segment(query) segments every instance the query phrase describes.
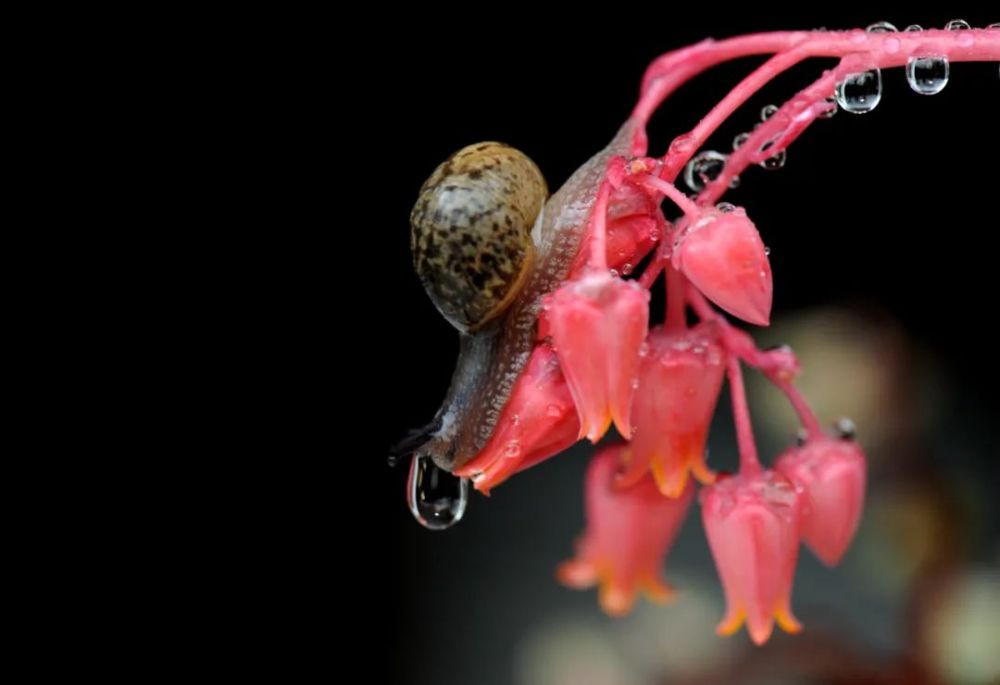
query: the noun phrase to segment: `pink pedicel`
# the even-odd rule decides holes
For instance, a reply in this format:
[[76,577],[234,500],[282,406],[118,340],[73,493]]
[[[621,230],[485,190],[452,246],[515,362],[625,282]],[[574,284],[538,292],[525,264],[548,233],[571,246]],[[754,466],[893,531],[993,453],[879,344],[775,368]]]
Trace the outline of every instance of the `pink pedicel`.
[[824,436],[808,440],[804,446],[789,449],[776,460],[775,469],[786,476],[803,495],[802,537],[805,544],[827,565],[834,566],[841,560],[856,532],[862,512],[866,480],[866,461],[860,446],[852,440]]
[[535,348],[524,372],[517,382],[488,443],[474,459],[455,471],[455,475],[471,478],[476,489],[485,494],[512,475],[566,449],[578,439],[580,431],[576,411],[567,385],[551,345],[541,344]]
[[550,336],[579,415],[581,436],[595,443],[603,437],[613,421],[621,435],[627,438],[631,435],[630,413],[639,371],[640,349],[647,332],[649,292],[634,281],[627,281],[611,276],[609,272],[595,270],[585,274],[578,280],[567,283],[545,299],[544,310],[545,327]]
[[[716,307],[754,325],[769,325],[774,284],[763,239],[744,209],[718,203],[734,179],[786,148],[831,109],[837,85],[859,71],[904,67],[911,58],[933,54],[951,62],[1000,61],[1000,30],[972,29],[867,33],[863,31],[803,31],[764,33],[703,42],[659,56],[646,70],[637,103],[611,151],[596,156],[575,178],[588,189],[567,208],[552,200],[563,212],[542,227],[550,232],[538,243],[540,274],[554,278],[513,309],[523,316],[498,320],[497,327],[519,325],[534,346],[520,349],[502,368],[517,378],[506,397],[491,397],[489,435],[475,456],[463,455],[454,471],[485,494],[514,474],[558,454],[582,437],[597,443],[614,424],[626,443],[599,449],[586,474],[586,528],[573,559],[559,567],[559,580],[573,587],[600,585],[600,605],[612,616],[628,612],[639,592],[662,601],[672,595],[659,573],[698,486],[704,527],[726,598],[727,611],[716,632],[731,635],[745,623],[752,643],[765,644],[777,624],[790,633],[802,628],[791,612],[790,597],[800,541],[829,566],[842,559],[859,525],[866,484],[866,462],[861,447],[852,440],[828,436],[795,384],[800,362],[789,347],[761,350],[747,333],[735,329]],[[838,61],[761,122],[753,115],[753,127],[694,198],[680,191],[673,183],[712,136],[772,79],[811,57]],[[701,117],[694,129],[675,137],[660,156],[651,156],[646,125],[659,106],[688,80],[723,62],[758,55],[770,56]],[[806,442],[779,455],[771,470],[759,462],[743,380],[743,365],[758,371],[784,395],[799,418]],[[706,440],[725,374],[728,379],[740,464],[738,474],[717,479],[705,460]],[[649,289],[662,277],[667,285],[664,323],[649,330]],[[557,243],[568,252],[553,261],[542,250]],[[442,470],[451,462],[440,453],[423,452]],[[537,316],[537,328],[525,326],[523,312]],[[495,370],[484,363],[476,374]]]
[[629,451],[629,463],[618,481],[620,487],[628,487],[651,471],[658,487],[665,496],[678,497],[686,488],[690,471],[702,483],[713,483],[714,475],[705,464],[705,448],[708,431],[722,385],[725,368],[725,352],[718,341],[717,326],[708,322],[687,330],[671,332],[660,326],[650,331],[639,375],[639,383],[632,409],[633,435]]
[[614,486],[615,476],[627,446],[619,445],[601,449],[588,466],[585,489],[586,531],[577,542],[577,556],[558,567],[557,577],[564,584],[575,589],[585,589],[599,584],[599,602],[603,610],[611,615],[619,616],[630,612],[639,591],[656,603],[668,601],[675,592],[661,579],[662,567],[668,551],[684,520],[693,498],[694,488],[690,485],[676,498],[663,498],[649,474],[630,488],[623,491]]
[[798,549],[801,511],[799,498],[792,483],[781,474],[769,470],[750,475],[739,475],[722,479],[714,485],[705,488],[700,495],[704,528],[726,597],[726,614],[717,627],[717,633],[724,636],[733,634],[746,622],[749,636],[759,646],[770,638],[775,620],[787,632],[796,633],[802,628],[791,612],[790,599]]
[[710,300],[726,311],[750,323],[765,326],[769,324],[773,289],[771,271],[765,247],[756,228],[741,207],[725,212],[711,208],[683,228],[673,253],[673,265]]

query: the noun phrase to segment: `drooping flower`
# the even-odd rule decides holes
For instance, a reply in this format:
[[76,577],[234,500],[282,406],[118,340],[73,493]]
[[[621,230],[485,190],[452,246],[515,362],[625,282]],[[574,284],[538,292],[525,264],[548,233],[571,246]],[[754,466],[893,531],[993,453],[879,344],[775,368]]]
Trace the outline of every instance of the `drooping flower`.
[[640,349],[647,332],[649,292],[634,282],[627,282],[602,271],[588,271],[577,280],[569,282],[545,298],[541,335],[550,335],[579,416],[581,437],[585,437],[596,443],[607,431],[613,421],[621,434],[628,439],[631,430],[630,413],[640,362]]
[[729,212],[709,207],[699,217],[682,230],[678,243],[673,253],[673,263],[705,296],[730,313],[751,323],[764,326],[769,324],[773,288],[771,271],[765,247],[756,228],[742,208],[732,208]]
[[570,392],[551,345],[543,343],[536,346],[524,371],[512,390],[510,398],[500,416],[490,439],[477,456],[455,471],[455,475],[472,478],[475,489],[485,493],[518,471],[528,468],[567,448],[579,438],[579,423]]
[[857,529],[863,506],[866,478],[866,461],[860,447],[855,441],[824,436],[809,441],[803,446],[790,449],[780,456],[774,467],[798,487],[804,495],[802,518],[802,538],[819,559],[829,566],[837,564],[845,553]]
[[667,553],[682,524],[693,497],[694,488],[690,484],[679,498],[671,499],[662,496],[648,475],[629,489],[622,490],[614,486],[614,477],[626,446],[616,445],[602,450],[594,457],[587,471],[585,493],[587,530],[578,541],[576,557],[562,564],[556,573],[560,581],[570,587],[582,589],[599,584],[599,602],[604,611],[611,615],[623,615],[632,608],[637,594],[640,590],[651,600],[661,602],[669,600],[674,592],[661,578],[661,569]]
[[742,474],[722,479],[701,491],[701,501],[704,527],[726,597],[727,611],[715,632],[721,635],[732,635],[745,621],[752,641],[760,646],[771,636],[775,619],[786,632],[797,632],[802,628],[791,612],[790,599],[798,549],[801,512],[799,498],[792,483],[780,473],[769,470],[750,474]]
[[709,426],[720,392],[725,369],[725,352],[717,341],[716,328],[711,324],[701,324],[685,331],[669,332],[660,327],[651,330],[647,340],[647,352],[641,363],[639,386],[632,407],[633,435],[629,451],[629,462],[619,481],[620,486],[627,487],[641,478],[650,469],[661,492],[668,497],[678,497],[685,489],[690,471],[703,483],[713,483],[714,475],[705,464],[704,452]]

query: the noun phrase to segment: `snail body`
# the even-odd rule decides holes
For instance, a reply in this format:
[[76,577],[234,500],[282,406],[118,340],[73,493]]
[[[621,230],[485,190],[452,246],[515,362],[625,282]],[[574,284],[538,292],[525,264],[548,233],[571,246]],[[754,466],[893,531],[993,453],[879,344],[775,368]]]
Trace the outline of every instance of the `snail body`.
[[448,321],[463,333],[476,333],[499,319],[521,291],[535,262],[535,247],[530,234],[549,194],[541,172],[531,159],[519,151],[502,143],[486,142],[468,146],[458,151],[436,169],[423,185],[411,215],[411,247],[415,269],[430,298]]

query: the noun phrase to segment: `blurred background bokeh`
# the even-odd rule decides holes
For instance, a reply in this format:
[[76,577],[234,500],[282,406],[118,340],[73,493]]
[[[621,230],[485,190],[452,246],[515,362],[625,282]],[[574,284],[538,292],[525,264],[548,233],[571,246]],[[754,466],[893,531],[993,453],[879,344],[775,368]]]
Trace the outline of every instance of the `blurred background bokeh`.
[[[803,549],[796,576],[793,607],[806,628],[798,637],[778,633],[762,648],[753,648],[743,631],[726,640],[713,635],[724,602],[695,505],[664,570],[681,595],[669,607],[640,603],[632,615],[615,621],[599,613],[594,593],[565,590],[552,577],[583,527],[582,477],[591,448],[581,444],[498,487],[489,499],[475,494],[461,524],[440,534],[423,530],[412,520],[404,500],[405,468],[385,468],[383,453],[394,440],[431,417],[445,393],[457,347],[455,335],[426,298],[410,269],[408,213],[422,179],[453,150],[476,140],[503,139],[530,154],[554,188],[612,136],[632,105],[643,68],[657,54],[701,39],[767,29],[863,26],[878,20],[943,27],[950,13],[799,13],[780,18],[726,16],[676,22],[667,8],[614,30],[597,20],[578,30],[552,31],[526,23],[472,25],[458,38],[448,30],[420,30],[395,46],[403,56],[391,72],[372,77],[374,158],[385,162],[377,224],[380,275],[394,296],[377,304],[364,332],[374,378],[359,397],[370,454],[363,455],[373,514],[365,519],[363,548],[352,550],[371,582],[364,588],[383,655],[384,682],[421,684],[628,685],[738,683],[1000,683],[1000,516],[995,337],[998,262],[992,238],[1000,227],[996,158],[1000,160],[1000,88],[996,65],[953,65],[950,85],[939,96],[919,97],[909,90],[900,70],[885,72],[883,101],[873,113],[819,122],[790,148],[784,170],[750,169],[728,200],[746,206],[770,248],[775,284],[774,325],[753,333],[763,346],[786,343],[796,348],[805,369],[800,386],[825,423],[850,416],[870,460],[869,491],[860,532],[840,567],[829,570]],[[758,62],[747,60],[718,69],[681,90],[654,120],[651,151],[662,151]],[[780,394],[751,372],[748,378],[753,423],[765,461],[794,441],[795,418]],[[733,117],[709,147],[727,152],[733,135],[752,127],[763,104],[782,102],[818,75],[825,63],[814,61],[778,80]],[[722,400],[710,439],[710,465],[724,470],[737,462],[727,401]],[[963,17],[979,27],[1000,18],[972,12]]]

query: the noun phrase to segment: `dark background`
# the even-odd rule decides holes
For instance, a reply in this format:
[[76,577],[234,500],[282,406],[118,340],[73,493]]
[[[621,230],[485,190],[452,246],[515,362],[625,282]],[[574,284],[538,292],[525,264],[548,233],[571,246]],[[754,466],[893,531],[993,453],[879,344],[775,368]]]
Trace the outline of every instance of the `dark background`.
[[[822,11],[744,18],[722,10],[698,19],[664,10],[617,19],[602,16],[575,26],[519,17],[459,20],[452,28],[413,25],[404,37],[374,41],[390,60],[388,67],[362,63],[362,92],[367,183],[361,237],[370,267],[356,289],[363,323],[355,342],[372,379],[359,390],[354,421],[364,444],[359,454],[337,456],[363,464],[365,506],[347,562],[361,570],[357,590],[366,600],[387,681],[404,683],[520,683],[521,639],[561,609],[603,626],[593,593],[571,593],[554,583],[553,566],[571,554],[571,542],[582,526],[581,479],[585,461],[583,450],[563,455],[499,488],[490,500],[474,494],[464,522],[444,534],[424,531],[411,519],[404,500],[405,466],[391,471],[383,458],[391,443],[432,416],[445,392],[457,349],[456,335],[428,301],[410,267],[408,214],[423,179],[450,153],[470,142],[501,139],[534,158],[554,191],[578,165],[606,144],[633,107],[643,69],[655,56],[710,36],[718,38],[761,30],[862,27],[877,20],[939,28],[955,16],[936,13],[844,14],[827,3]],[[832,120],[818,122],[790,148],[784,170],[749,169],[728,200],[745,205],[772,251],[776,325],[831,307],[861,313],[898,333],[903,356],[930,360],[930,366],[901,364],[903,378],[928,367],[953,390],[941,412],[967,422],[952,428],[977,435],[960,468],[972,480],[996,481],[992,352],[997,263],[994,235],[999,230],[996,161],[1000,156],[1000,89],[996,64],[956,64],[944,93],[922,98],[908,89],[901,69],[885,71],[882,103],[862,117],[840,112]],[[689,83],[664,104],[650,129],[651,153],[660,155],[673,137],[687,130],[760,59],[725,64]],[[763,104],[780,104],[819,75],[825,64],[814,60],[779,79],[741,110],[707,147],[728,152],[733,135],[752,127]],[[996,564],[996,508],[973,515],[978,529],[961,557]],[[710,590],[721,597],[696,520],[685,529],[679,549]],[[864,604],[865,588],[808,560],[806,571],[842,588],[845,603]],[[904,635],[906,621],[889,608],[881,618]],[[906,645],[887,637],[883,653],[906,652]],[[978,27],[1000,18],[969,13],[965,18]],[[727,449],[725,428],[712,446]],[[847,620],[831,634],[855,630]],[[862,652],[872,642],[860,637]]]

